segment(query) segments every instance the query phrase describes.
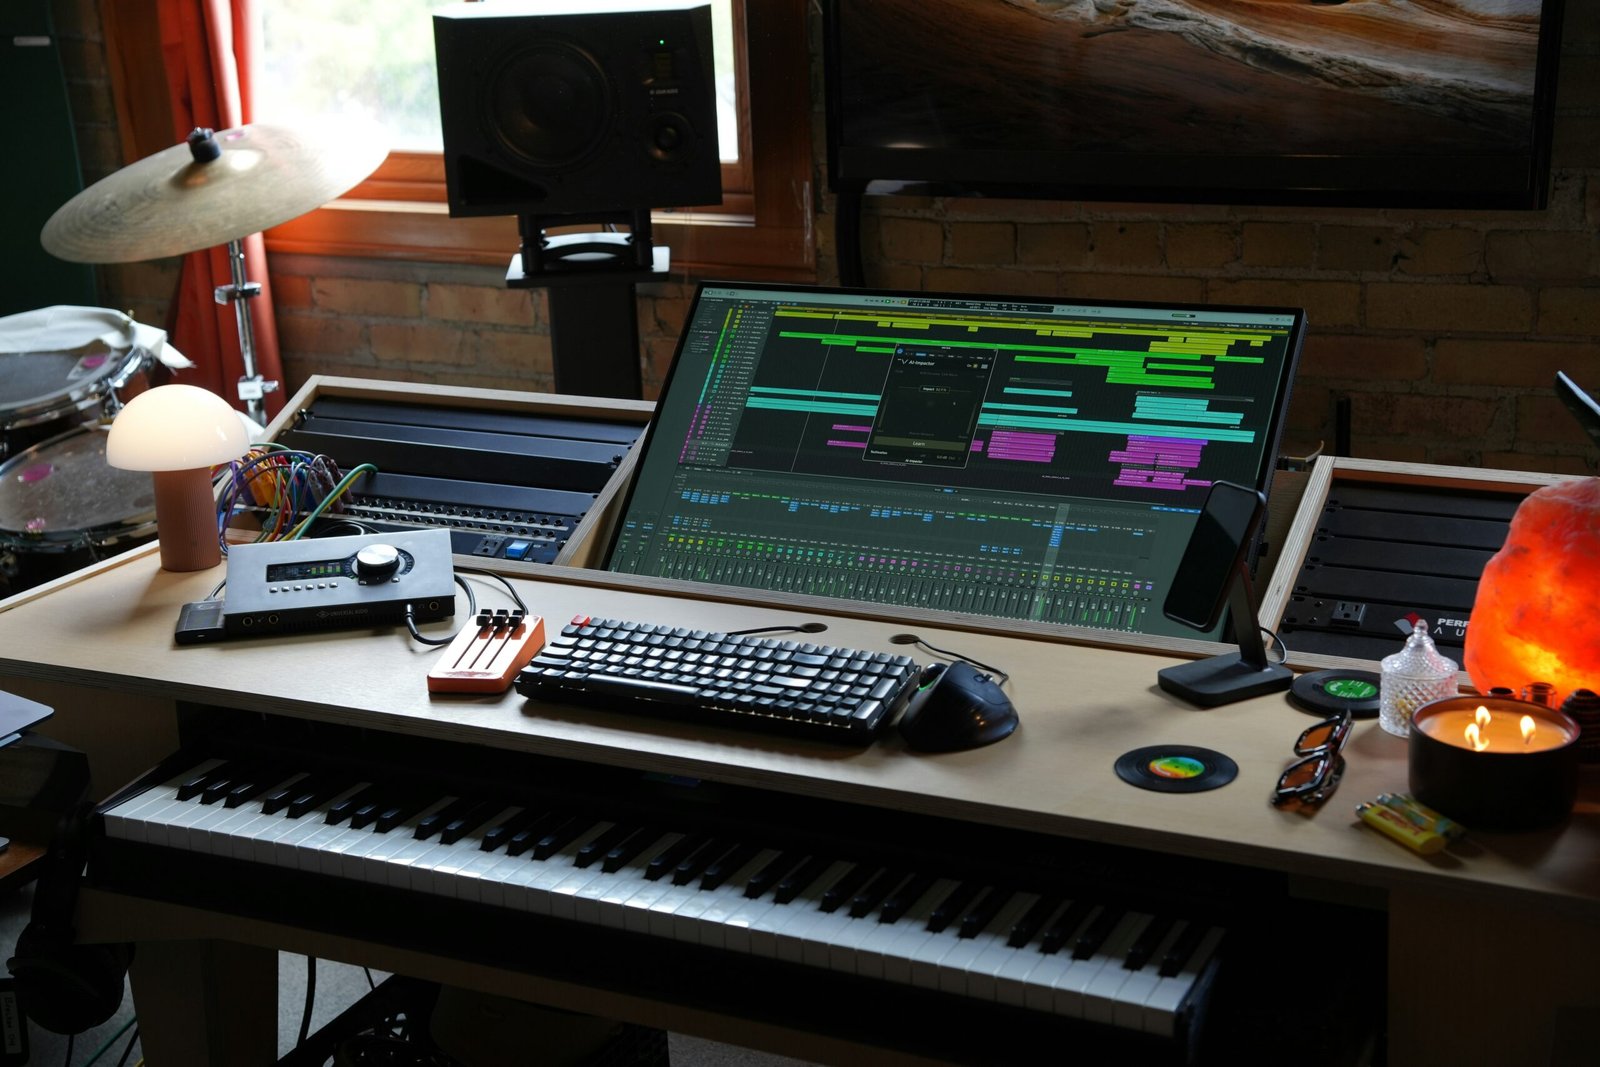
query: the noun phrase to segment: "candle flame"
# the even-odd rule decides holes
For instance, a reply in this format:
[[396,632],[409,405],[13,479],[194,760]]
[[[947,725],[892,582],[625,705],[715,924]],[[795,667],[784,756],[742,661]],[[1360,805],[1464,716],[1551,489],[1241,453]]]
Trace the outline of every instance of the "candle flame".
[[1477,721],[1467,725],[1464,731],[1465,738],[1472,746],[1475,751],[1483,751],[1489,747],[1489,741],[1481,736],[1480,725]]
[[1475,715],[1475,721],[1481,727],[1486,727],[1492,720],[1492,716],[1485,706],[1480,705],[1476,710]]
[[1536,726],[1535,721],[1531,715],[1525,715],[1521,717],[1520,727],[1525,744],[1530,743],[1534,736],[1536,731]]

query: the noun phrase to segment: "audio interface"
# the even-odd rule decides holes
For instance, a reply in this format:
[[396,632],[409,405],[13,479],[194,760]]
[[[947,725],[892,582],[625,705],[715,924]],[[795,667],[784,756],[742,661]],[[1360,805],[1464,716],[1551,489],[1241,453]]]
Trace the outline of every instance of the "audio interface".
[[431,529],[354,536],[239,544],[229,550],[223,626],[228,637],[401,623],[409,607],[415,621],[422,622],[453,616],[455,600],[451,537],[446,529]]

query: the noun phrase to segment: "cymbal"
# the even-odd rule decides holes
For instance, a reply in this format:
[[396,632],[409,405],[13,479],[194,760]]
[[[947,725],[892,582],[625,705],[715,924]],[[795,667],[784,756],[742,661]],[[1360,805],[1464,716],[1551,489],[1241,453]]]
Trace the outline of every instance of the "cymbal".
[[216,158],[201,163],[187,142],[159,151],[108,176],[73,197],[53,214],[41,231],[41,244],[53,255],[72,262],[97,263],[133,262],[172,256],[221,245],[293,219],[336,198],[373,173],[388,151],[357,129],[324,130],[309,133],[267,124],[249,124],[215,132]]

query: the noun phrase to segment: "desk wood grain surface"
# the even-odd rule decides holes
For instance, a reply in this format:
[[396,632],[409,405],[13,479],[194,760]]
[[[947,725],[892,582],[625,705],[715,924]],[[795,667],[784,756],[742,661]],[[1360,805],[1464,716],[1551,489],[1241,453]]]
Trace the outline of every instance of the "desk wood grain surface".
[[[437,652],[412,643],[402,627],[332,631],[179,648],[171,638],[180,604],[205,597],[224,575],[224,567],[191,574],[166,573],[151,545],[0,603],[0,687],[11,676],[104,691],[93,698],[113,702],[119,694],[194,702],[712,779],[1255,866],[1357,887],[1452,893],[1600,918],[1600,786],[1590,771],[1570,821],[1557,829],[1518,834],[1472,833],[1465,844],[1433,857],[1420,857],[1366,828],[1352,816],[1356,803],[1407,786],[1406,745],[1371,722],[1359,723],[1346,751],[1349,769],[1336,795],[1313,817],[1276,810],[1267,799],[1299,732],[1313,719],[1275,695],[1208,710],[1195,709],[1156,688],[1156,670],[1179,661],[1170,654],[1093,646],[1055,637],[923,624],[910,610],[893,615],[711,599],[695,587],[554,567],[545,578],[515,580],[524,600],[556,628],[578,613],[726,631],[820,619],[829,626],[814,642],[931,656],[888,639],[905,631],[1008,671],[1022,726],[1012,738],[984,749],[939,755],[912,753],[892,733],[865,750],[670,723],[655,718],[528,702],[519,696],[432,696],[424,678]],[[1226,753],[1240,765],[1237,781],[1211,792],[1167,795],[1133,788],[1117,778],[1112,765],[1122,752],[1157,744],[1204,746]],[[474,579],[482,606],[506,604],[496,582]]]

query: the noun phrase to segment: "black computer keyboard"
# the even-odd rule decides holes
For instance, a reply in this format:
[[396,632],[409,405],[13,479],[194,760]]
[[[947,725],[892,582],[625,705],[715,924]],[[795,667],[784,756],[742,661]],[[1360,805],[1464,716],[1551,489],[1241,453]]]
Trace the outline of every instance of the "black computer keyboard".
[[519,673],[514,687],[524,697],[761,730],[856,745],[869,744],[916,689],[920,668],[907,656],[642,623],[578,616]]

